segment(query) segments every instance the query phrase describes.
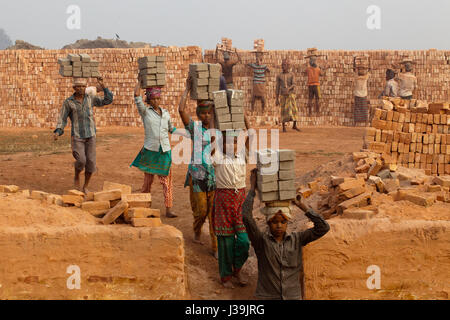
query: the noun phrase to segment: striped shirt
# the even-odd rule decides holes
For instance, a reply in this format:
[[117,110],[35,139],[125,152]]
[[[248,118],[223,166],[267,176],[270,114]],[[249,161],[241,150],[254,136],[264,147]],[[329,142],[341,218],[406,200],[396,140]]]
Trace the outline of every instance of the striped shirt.
[[86,94],[82,103],[76,100],[73,95],[64,101],[61,109],[56,128],[54,132],[60,135],[64,134],[64,129],[67,124],[67,118],[69,117],[71,121],[71,135],[81,139],[86,139],[96,135],[96,129],[93,111],[93,106],[99,107],[111,104],[113,101],[113,94],[109,89],[105,88],[104,91],[104,100],[97,96],[93,96]]
[[254,74],[253,78],[253,82],[256,83],[265,83],[265,73],[268,68],[266,65],[258,65],[253,63],[248,65],[252,68],[253,68],[253,74]]

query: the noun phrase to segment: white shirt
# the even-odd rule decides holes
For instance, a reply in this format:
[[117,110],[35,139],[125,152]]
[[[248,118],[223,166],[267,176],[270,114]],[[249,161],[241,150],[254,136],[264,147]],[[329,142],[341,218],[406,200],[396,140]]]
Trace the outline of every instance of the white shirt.
[[170,113],[165,109],[161,108],[162,113],[161,115],[152,108],[154,107],[147,107],[144,103],[141,96],[135,98],[135,102],[144,124],[145,132],[145,140],[144,145],[145,149],[158,152],[160,147],[162,148],[162,152],[166,152],[171,150],[170,142],[168,132],[172,133],[177,129],[171,124],[171,120]]
[[239,158],[232,158],[225,155],[223,156],[215,154],[212,159],[215,169],[216,183],[216,187],[220,189],[241,189],[246,187],[246,164],[245,159]]

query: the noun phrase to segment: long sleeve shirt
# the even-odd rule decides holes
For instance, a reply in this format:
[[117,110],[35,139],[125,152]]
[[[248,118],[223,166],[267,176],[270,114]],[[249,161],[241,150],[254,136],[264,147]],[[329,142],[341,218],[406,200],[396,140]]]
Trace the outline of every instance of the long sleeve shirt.
[[169,132],[172,133],[177,129],[172,124],[170,114],[166,109],[161,108],[161,115],[151,106],[147,107],[144,103],[141,96],[139,96],[134,98],[139,113],[143,121],[145,132],[144,148],[148,150],[158,152],[161,146],[162,152],[166,152],[171,150],[169,136]]
[[318,214],[311,209],[304,214],[314,223],[314,227],[301,232],[287,233],[281,243],[277,242],[273,236],[267,232],[264,233],[260,231],[252,215],[255,192],[250,190],[243,205],[243,221],[252,245],[254,248],[258,262],[258,280],[255,294],[257,298],[266,299],[297,300],[301,299],[301,288],[299,276],[302,265],[302,247],[326,234],[330,228],[328,223]]
[[64,134],[64,129],[67,124],[67,118],[70,118],[72,124],[71,129],[71,135],[81,139],[86,139],[96,135],[96,129],[93,111],[93,107],[100,107],[111,104],[113,101],[113,93],[108,88],[104,88],[104,98],[85,94],[82,104],[75,99],[74,95],[65,100],[62,106],[56,127],[54,132],[60,135]]

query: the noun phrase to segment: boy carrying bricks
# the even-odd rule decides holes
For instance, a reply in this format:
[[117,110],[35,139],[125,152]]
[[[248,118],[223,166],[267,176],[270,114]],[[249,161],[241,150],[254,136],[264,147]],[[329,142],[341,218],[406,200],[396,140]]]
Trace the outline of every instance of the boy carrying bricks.
[[255,52],[256,56],[256,63],[247,64],[247,66],[253,69],[253,90],[252,103],[251,105],[252,111],[255,111],[255,103],[257,99],[261,100],[262,111],[264,112],[265,102],[265,92],[266,72],[270,73],[269,68],[265,65],[262,64],[264,52]]
[[223,55],[223,61],[220,61],[218,55],[219,48],[217,47],[216,46],[215,57],[216,61],[221,65],[222,69],[222,73],[225,79],[227,89],[234,89],[233,78],[233,68],[236,64],[241,62],[241,58],[236,49],[235,49],[234,53],[236,54],[237,58],[237,59],[232,60],[230,54],[231,52],[226,51],[222,51]]
[[160,107],[161,97],[161,88],[155,87],[146,89],[146,102],[148,106],[145,105],[140,94],[140,85],[139,79],[134,92],[135,101],[138,111],[143,121],[145,132],[145,138],[144,145],[131,165],[144,172],[144,182],[141,193],[150,193],[152,184],[154,179],[154,175],[158,176],[160,182],[163,187],[164,201],[166,209],[166,217],[171,218],[178,217],[172,211],[173,195],[173,191],[171,171],[172,158],[171,157],[171,149],[169,137],[169,133],[173,134],[176,129],[172,124],[170,114],[167,110]]
[[320,57],[317,53],[317,48],[312,48],[308,49],[308,53],[306,58],[309,58],[309,65],[304,69],[307,75],[308,97],[308,115],[311,116],[312,114],[312,101],[314,98],[315,104],[315,112],[318,117],[320,110],[320,105],[319,101],[321,97],[320,86],[320,77],[326,69],[326,67],[320,68],[317,64],[317,57]]
[[64,133],[64,129],[67,123],[67,118],[71,118],[71,143],[73,156],[76,160],[74,164],[75,168],[74,184],[76,189],[80,190],[80,173],[85,169],[85,179],[82,191],[87,194],[87,189],[92,175],[96,170],[96,129],[93,111],[93,106],[100,107],[113,103],[113,95],[111,91],[104,86],[103,79],[99,76],[98,83],[104,93],[104,98],[102,99],[98,96],[86,94],[87,81],[82,78],[74,78],[73,87],[75,92],[72,96],[65,100],[62,106],[54,134],[55,141]]
[[358,58],[354,56],[353,66],[354,72],[357,72],[356,76],[354,80],[354,93],[355,101],[353,109],[354,121],[355,126],[358,123],[363,122],[368,126],[369,116],[369,101],[367,97],[368,93],[367,85],[369,76],[368,72],[370,68],[369,66],[370,64],[368,61],[357,64],[356,59]]
[[267,224],[269,228],[269,232],[262,232],[258,227],[252,215],[253,206],[257,185],[257,169],[253,169],[251,173],[251,188],[243,205],[242,210],[243,220],[251,242],[256,254],[258,261],[258,281],[255,295],[257,299],[270,300],[298,300],[302,299],[302,292],[300,280],[300,273],[302,269],[302,247],[313,241],[318,239],[326,234],[330,228],[328,224],[323,217],[315,212],[301,201],[297,205],[314,224],[314,227],[301,232],[287,233],[287,225],[292,216],[288,207],[267,207],[263,208],[262,212],[266,217]]
[[209,229],[211,240],[212,253],[217,259],[217,240],[213,230],[212,215],[216,186],[214,166],[211,163],[210,155],[212,138],[208,130],[213,126],[214,103],[209,100],[197,100],[197,106],[196,113],[200,122],[194,122],[186,108],[186,103],[188,95],[191,89],[192,79],[188,77],[185,90],[180,101],[179,108],[179,113],[183,123],[192,141],[194,146],[184,186],[189,186],[190,192],[190,201],[194,219],[193,225],[194,235],[194,242],[201,244],[201,230],[207,218],[209,222]]

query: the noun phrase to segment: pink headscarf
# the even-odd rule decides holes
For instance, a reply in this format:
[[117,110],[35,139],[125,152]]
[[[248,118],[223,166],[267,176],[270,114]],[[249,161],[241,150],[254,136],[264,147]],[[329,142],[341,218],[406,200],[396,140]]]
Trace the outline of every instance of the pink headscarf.
[[153,98],[161,97],[161,88],[157,87],[153,87],[151,88],[147,88],[146,91],[146,97],[147,95],[150,99]]

